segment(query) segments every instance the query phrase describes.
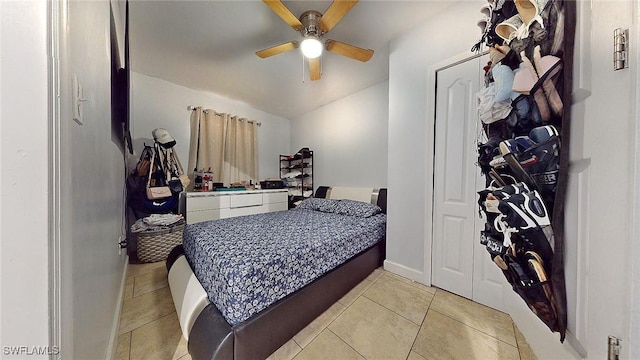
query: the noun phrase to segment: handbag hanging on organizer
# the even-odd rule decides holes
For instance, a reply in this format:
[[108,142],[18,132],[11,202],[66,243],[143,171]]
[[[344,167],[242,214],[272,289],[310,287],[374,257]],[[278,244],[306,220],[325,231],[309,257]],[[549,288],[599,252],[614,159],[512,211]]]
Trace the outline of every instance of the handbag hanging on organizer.
[[175,160],[173,155],[174,153],[174,148],[164,149],[160,147],[156,150],[158,151],[160,161],[162,165],[163,173],[166,174],[166,184],[171,190],[172,194],[178,196],[184,189],[183,185],[181,181],[178,177],[179,171]]
[[190,185],[191,181],[189,177],[184,171],[176,152],[172,149],[171,153],[175,162],[177,166],[178,172],[178,177],[184,188],[186,188]]
[[156,157],[156,152],[154,151],[151,158],[151,163],[149,169],[149,175],[147,181],[146,191],[147,197],[150,200],[162,199],[167,198],[172,196],[171,189],[167,186],[163,186],[151,187],[151,180],[153,176],[154,165],[154,161]]

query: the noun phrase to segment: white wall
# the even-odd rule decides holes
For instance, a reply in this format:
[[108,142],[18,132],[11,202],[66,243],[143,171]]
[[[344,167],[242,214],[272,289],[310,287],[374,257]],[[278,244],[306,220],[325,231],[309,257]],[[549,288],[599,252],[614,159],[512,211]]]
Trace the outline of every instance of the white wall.
[[[424,240],[430,233],[427,222],[431,218],[432,176],[427,174],[433,167],[433,121],[427,119],[427,101],[434,91],[426,86],[431,65],[468,51],[480,35],[475,24],[478,20],[481,1],[466,1],[455,4],[434,17],[422,26],[404,34],[392,42],[390,48],[389,103],[389,157],[388,176],[389,194],[387,236],[387,265],[393,266],[394,271],[401,271],[402,275],[421,281],[430,281],[430,276],[424,273],[425,268],[430,269],[430,256],[425,256]],[[452,33],[452,24],[472,24],[469,26],[455,26]]]
[[177,141],[176,149],[183,166],[187,166],[188,161],[190,128],[189,121],[191,112],[187,110],[187,106],[201,106],[206,109],[211,108],[218,112],[228,113],[256,121],[262,124],[258,129],[259,155],[259,177],[263,179],[269,177],[279,177],[279,170],[278,154],[289,154],[290,120],[258,110],[238,101],[227,98],[211,93],[196,90],[185,87],[139,73],[133,71],[132,76],[131,114],[131,133],[134,140],[136,154],[140,153],[144,143],[153,144],[152,130],[156,128],[166,128]]
[[[1,48],[0,128],[2,169],[1,176],[1,278],[0,310],[1,324],[1,346],[50,346],[49,351],[59,347],[61,358],[104,358],[108,356],[116,327],[125,257],[118,255],[117,242],[121,233],[122,189],[124,178],[122,154],[110,137],[109,2],[72,2],[61,24],[60,42],[63,54],[60,58],[60,93],[61,117],[54,116],[54,109],[48,106],[53,95],[48,92],[53,73],[49,72],[48,49],[50,9],[55,8],[45,2],[0,2]],[[77,75],[85,88],[85,125],[77,125],[71,120],[70,77],[72,73]],[[52,257],[50,251],[57,251],[61,262],[59,282],[54,287],[50,282]],[[52,318],[56,302],[50,300],[51,294],[59,292],[60,318]],[[52,198],[59,195],[59,223],[55,222]],[[50,325],[59,330],[59,343],[50,343]],[[5,358],[23,358],[28,354],[23,354]],[[53,186],[59,181],[59,192]],[[35,359],[49,356],[27,356]],[[60,243],[51,242],[59,237]]]
[[[614,2],[593,0],[583,4],[588,21],[580,23],[587,38],[580,38],[581,57],[577,58],[579,73],[574,75],[574,86],[588,86],[581,94],[583,102],[573,107],[572,160],[586,159],[582,186],[587,186],[580,207],[586,211],[579,247],[565,249],[567,258],[584,255],[581,271],[575,281],[583,282],[579,296],[581,307],[580,327],[587,332],[581,340],[589,359],[606,359],[607,335],[623,338],[623,359],[638,340],[629,337],[631,288],[630,261],[637,261],[631,246],[632,208],[630,194],[634,193],[633,173],[637,162],[633,155],[636,129],[636,74],[634,69],[613,72],[611,62],[612,34],[615,27],[629,28],[638,18],[633,15],[636,10],[632,1]],[[402,35],[391,44],[389,91],[389,159],[411,158],[416,167],[405,167],[404,163],[389,161],[389,204],[387,260],[397,271],[426,282],[430,281],[430,248],[423,245],[430,242],[431,197],[432,142],[433,119],[428,119],[427,100],[433,96],[433,90],[427,87],[428,70],[432,65],[466,52],[478,36],[477,20],[482,1],[457,3],[421,27]],[[515,294],[509,293],[505,301],[512,316],[539,357],[544,359],[575,358],[580,357],[568,343],[560,345],[557,334],[552,334],[527,308]],[[455,36],[443,36],[453,24],[470,24],[456,27]],[[415,187],[414,183],[423,183],[426,187]],[[611,193],[600,189],[617,189]]]
[[[639,261],[631,256],[632,243],[638,240],[631,237],[632,222],[639,220],[631,217],[632,211],[633,177],[635,162],[634,156],[635,130],[637,124],[635,94],[638,84],[634,81],[633,70],[613,71],[610,52],[613,48],[612,35],[616,27],[629,28],[638,19],[633,17],[634,5],[631,1],[619,2],[591,1],[591,68],[589,74],[592,95],[585,100],[583,157],[591,159],[588,203],[590,208],[587,219],[588,247],[588,341],[587,350],[589,358],[601,359],[606,357],[606,341],[608,334],[623,338],[623,355],[628,354],[630,343],[629,333],[630,263]],[[605,186],[617,189],[611,194],[605,194],[601,191]],[[637,39],[638,34],[634,34],[631,39]]]
[[[640,346],[638,345],[640,341],[640,264],[636,261],[631,261],[632,272],[631,275],[631,295],[630,299],[631,309],[630,340],[635,345],[630,347],[629,358],[634,359],[640,358]],[[632,54],[630,66],[634,71],[636,84],[640,84],[640,36],[640,4],[635,1],[634,15],[635,13],[635,24],[630,31],[635,41],[631,48]],[[636,123],[635,132],[635,176],[634,206],[634,210],[631,214],[633,219],[640,219],[640,127]],[[633,240],[632,250],[630,255],[634,260],[640,256],[640,242]],[[640,221],[632,221],[633,225],[632,239],[636,239],[640,238]],[[640,106],[635,106],[636,120],[640,119]],[[635,96],[636,104],[640,104],[640,92],[636,90]]]
[[[49,210],[48,205],[48,161],[49,155],[48,136],[47,47],[47,6],[46,2],[18,1],[11,2],[1,1],[0,7],[0,120],[0,224],[0,346],[45,346],[49,345],[48,244]],[[1,356],[8,359],[23,358],[26,354],[20,356]],[[47,357],[29,356],[35,359]]]
[[[59,126],[60,168],[60,217],[61,313],[61,344],[62,358],[87,359],[108,357],[117,329],[126,257],[126,253],[119,254],[118,241],[123,231],[122,215],[124,210],[123,190],[125,178],[123,152],[112,140],[111,130],[110,85],[110,14],[108,1],[69,1],[68,6],[68,17],[62,19],[60,64],[61,78],[61,114]],[[75,74],[84,90],[83,115],[85,124],[79,125],[71,119],[71,78]]]
[[314,151],[314,188],[325,185],[387,187],[387,154],[388,104],[388,82],[384,81],[339,100],[293,119],[291,127],[291,148],[293,152],[303,147],[308,147]]

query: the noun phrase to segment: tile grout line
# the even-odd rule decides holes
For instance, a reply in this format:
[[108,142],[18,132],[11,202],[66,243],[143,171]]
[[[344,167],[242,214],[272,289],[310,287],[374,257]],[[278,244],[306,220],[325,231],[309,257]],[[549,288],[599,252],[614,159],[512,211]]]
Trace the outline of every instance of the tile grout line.
[[[361,294],[357,295],[351,303],[347,304],[341,302],[340,300],[345,297],[348,293],[344,295],[341,299],[337,300],[337,302],[341,304],[347,308],[351,306],[359,298],[370,288],[374,285],[377,280],[375,281],[367,280],[366,278],[356,285],[356,286],[360,285],[362,282],[367,281],[371,283],[370,285],[363,289],[363,290]],[[352,290],[356,288],[354,286],[354,288]]]
[[[428,293],[435,296],[435,294],[438,288],[433,286],[428,286],[424,284],[411,280],[401,277],[401,276],[391,273],[389,273],[394,275],[389,275],[390,280],[393,280],[409,286],[420,291]],[[429,291],[424,288],[433,288],[434,290],[433,292]]]
[[[432,285],[429,286],[421,283],[417,281],[412,280],[393,273],[391,272],[387,272],[389,273],[391,278],[401,282],[408,285],[412,286],[412,287],[435,295],[435,291],[438,288]],[[431,292],[425,289],[424,288],[424,287],[429,288],[433,288],[434,292]]]
[[[338,302],[335,302],[341,304],[344,308],[339,314],[324,327],[314,336],[312,338],[306,346],[301,346],[295,339],[295,334],[292,339],[297,346],[301,348],[301,352],[313,342],[323,331],[327,330],[335,334],[341,341],[345,342],[345,341],[332,331],[329,327],[334,321],[348,309],[351,305],[346,306]],[[298,356],[299,353],[295,355],[293,359]]]
[[[128,355],[127,359],[131,360],[131,353],[133,349],[133,332],[138,329],[153,322],[164,318],[172,315],[178,312],[174,311],[168,314],[160,316],[159,318],[152,320],[140,325],[133,329],[129,330],[129,346]],[[141,274],[137,274],[132,277],[131,275],[133,288],[132,289],[132,297],[129,299],[123,299],[121,307],[124,307],[125,302],[134,299],[139,296],[159,290],[163,289],[167,286],[165,286],[143,294],[139,294],[137,297],[135,294],[137,278],[142,275],[145,275],[146,273]],[[121,321],[122,319],[122,311],[121,313]],[[186,354],[181,357],[182,359]],[[149,273],[153,271],[152,269]],[[129,273],[127,276],[129,277]]]
[[[338,338],[344,342],[345,341],[341,338],[330,329],[329,328],[340,316],[341,315],[355,303],[358,298],[364,295],[364,293],[384,276],[384,273],[377,278],[377,279],[373,280],[369,280],[371,283],[367,288],[363,290],[361,295],[356,296],[356,297],[351,304],[346,305],[340,302],[340,298],[333,304],[339,304],[341,305],[345,308],[337,314],[332,320],[315,335],[307,345],[308,347],[323,331],[328,330],[335,334]],[[293,342],[300,347],[300,349],[304,350],[307,346],[302,346],[293,338],[292,337]],[[359,284],[365,281],[368,277],[368,275],[366,279],[365,277]],[[387,271],[383,269],[381,271],[385,272]],[[359,354],[362,356],[362,354],[358,353]],[[374,273],[372,271],[372,273],[370,275]]]
[[[162,289],[169,286],[167,281],[167,285],[141,294],[135,295],[136,293],[136,285],[137,281],[136,281],[138,277],[146,275],[149,275],[162,269],[162,267],[158,267],[158,268],[151,269],[151,270],[145,273],[135,275],[133,278],[134,286],[132,292],[132,298],[135,298],[142,295],[152,292],[156,290]],[[168,277],[168,272],[167,275]]]
[[[382,304],[381,304],[365,295],[367,289],[368,291],[375,283],[373,284],[368,288],[360,295],[390,311],[408,321],[411,323],[421,327],[423,321],[429,309],[434,297],[435,297],[435,293],[431,293],[427,291],[414,287],[412,285],[399,281],[402,283],[412,287],[416,289],[426,293],[432,295],[431,301],[430,301],[422,321],[418,324],[417,324],[413,321]],[[383,276],[379,277],[382,278]]]
[[333,334],[341,341],[354,351],[364,359],[367,360],[367,358],[352,346],[348,342],[343,339],[337,334],[327,327],[326,331],[327,330],[329,331]]
[[[119,327],[121,323],[123,318],[123,314],[124,304],[126,300],[123,292],[123,295],[120,306],[120,315],[118,321],[118,327]],[[131,356],[131,331],[129,331],[129,337],[127,355],[126,360],[130,360]],[[119,328],[118,330],[118,334],[116,340],[119,343],[118,339],[123,335],[127,334],[128,333],[120,334],[119,333]],[[129,274],[127,274],[127,276],[125,280],[125,288],[127,283],[129,279]],[[119,345],[117,342],[116,346],[116,350]]]
[[[420,327],[412,343],[408,355],[407,353],[407,358],[404,360],[408,360],[409,357],[414,349],[415,344],[420,333],[422,329],[426,319],[426,317],[430,309],[430,307],[433,302],[433,298],[435,298],[435,292],[428,306],[422,321],[420,325],[418,326]],[[423,357],[425,357],[420,353],[416,351],[415,352],[418,354]],[[437,288],[436,291],[437,293]]]
[[[292,358],[294,358],[305,348],[303,347],[293,338],[290,339],[295,343],[293,344],[296,344],[301,350]],[[312,340],[312,342],[314,338],[315,340],[315,336]],[[274,354],[270,354],[270,356],[272,355]],[[278,351],[277,349],[276,351]],[[283,345],[284,347],[284,344]]]
[[169,285],[158,288],[152,290],[135,296],[133,294],[135,294],[135,279],[134,282],[134,287],[132,292],[132,297],[129,299],[123,299],[123,304],[128,301],[138,298],[144,295],[150,294],[160,290],[162,290],[169,287]]
[[[167,314],[162,315],[159,317],[155,319],[151,320],[132,329],[130,329],[131,332],[149,323],[170,315],[175,312],[177,315],[177,311],[175,309],[175,304],[173,308],[174,309],[173,311]],[[145,295],[150,294],[157,291],[163,290],[165,287],[158,289],[140,295],[139,297]],[[123,304],[120,306],[124,307],[125,300],[126,301],[131,301],[137,298],[138,297],[132,297],[131,299],[123,300]],[[123,315],[121,311],[121,316],[120,320],[122,320]],[[152,305],[155,306],[155,305],[156,304]],[[173,299],[172,302],[173,304]],[[123,334],[118,334],[121,335]]]
[[[474,301],[470,299],[465,298],[459,295],[443,289],[437,288],[440,289],[438,290],[443,292],[463,299],[475,305],[479,305],[480,306],[488,309],[494,312],[496,312],[504,314],[510,318],[511,319],[511,323],[513,324],[513,320],[509,314],[505,312],[498,310],[492,308],[482,304]],[[491,336],[491,335],[485,332],[470,325],[466,324],[461,321],[456,319],[441,312],[436,310],[433,310],[439,313],[452,319],[462,323],[472,328]],[[515,337],[515,330],[514,332],[514,339]]]
[[[143,326],[144,326],[152,322],[159,320],[175,313],[177,314],[177,311],[174,309],[171,313],[165,314],[155,319],[149,321],[134,328],[129,331],[130,332],[132,333],[133,331],[137,330]],[[122,335],[121,333],[120,335]]]
[[[515,346],[490,334],[489,334],[484,331],[461,321],[452,317],[437,310],[433,309],[433,311],[438,313],[461,324],[477,331],[483,334],[499,341],[505,344],[515,348],[518,349],[518,348],[516,344]],[[517,340],[515,337],[515,331],[514,334],[514,339],[516,343],[517,344]]]
[[129,360],[131,359],[132,341],[132,331],[130,331],[129,334],[129,340],[128,353],[127,360]]
[[519,359],[522,360],[522,355],[521,355],[519,343],[518,338],[516,334],[516,327],[514,322],[512,320],[512,325],[516,342],[516,348],[518,351]]
[[[345,307],[343,311],[342,311],[324,328],[309,342],[308,346],[325,330],[329,331],[354,351],[358,354],[364,359],[366,360],[367,358],[353,347],[353,346],[343,339],[329,328],[331,324],[332,324],[344,313],[361,297],[365,295],[363,294],[379,280],[384,276],[384,274],[373,281],[370,280],[371,284],[365,289],[364,289],[362,293],[355,298],[353,302]],[[381,271],[385,271],[384,269]],[[363,281],[367,279],[365,278]],[[304,348],[301,349],[304,350]]]
[[[339,303],[344,306],[344,310],[343,310],[331,321],[330,321],[328,325],[320,331],[320,333],[325,330],[328,330],[332,332],[329,328],[331,325],[356,302],[359,297],[363,296],[364,292],[370,288],[377,280],[371,282],[373,283],[363,291],[362,294],[358,295],[351,304],[348,305],[342,304],[339,300],[335,303]],[[312,341],[316,338],[319,334],[314,337]],[[342,340],[339,336],[338,337]],[[308,346],[311,342],[307,345]]]
[[150,321],[133,330],[132,329],[132,333],[135,329],[136,330],[143,326],[147,325],[151,323],[162,319],[170,316],[174,314],[174,312],[177,316],[177,312],[174,310],[174,311],[168,314],[162,316],[156,319]]
[[[146,294],[150,293],[154,291],[161,290],[165,288],[169,287],[168,284],[166,286],[158,287],[160,288],[155,288],[149,291],[142,293],[141,293],[137,295],[133,295],[131,299],[136,298]],[[135,294],[135,286],[133,292]]]
[[[330,332],[329,326],[348,309],[351,305],[347,306],[343,305],[344,309],[337,314],[333,320],[332,320],[313,337],[307,346],[310,344],[325,330],[329,330]],[[299,344],[292,338],[301,349],[304,349],[306,346],[304,347],[303,347]]]
[[[361,295],[361,296],[380,306],[405,320],[409,321],[410,323],[419,327],[421,326],[422,322],[419,324],[416,323],[412,320],[402,315],[382,304],[381,304],[373,299],[370,298],[364,294]],[[425,311],[425,315],[426,317],[426,313]],[[424,318],[423,316],[423,320],[424,322]],[[427,310],[428,312],[428,307]]]
[[[156,319],[150,321],[137,327],[137,328],[133,329],[130,331],[131,335],[130,337],[129,356],[129,360],[131,357],[131,352],[133,349],[132,343],[133,337],[133,333],[134,331],[139,329],[142,327],[151,323],[173,315],[175,312],[177,316],[177,312],[174,310],[173,312],[166,315],[164,315]],[[180,357],[179,359],[189,354],[187,347],[187,353]],[[182,337],[182,333],[180,328],[180,334]]]
[[425,313],[425,316],[424,316],[420,325],[421,329],[424,324],[426,319],[426,317],[427,316],[429,309],[430,311],[430,307],[433,302],[433,298],[432,298],[428,305],[427,310]]
[[[329,327],[331,324],[350,307],[352,306],[359,297],[363,296],[364,292],[367,290],[380,279],[383,275],[378,278],[379,279],[373,280],[368,280],[372,283],[365,289],[364,289],[362,294],[357,296],[351,304],[345,305],[338,300],[333,304],[339,304],[341,305],[345,308],[337,314],[333,320],[332,320],[324,327],[314,336],[312,338],[306,346],[301,346],[295,339],[295,335],[291,339],[297,346],[301,348],[301,352],[303,350],[313,342],[323,331],[327,330],[331,332],[335,335],[342,341],[346,343],[345,341],[332,331]],[[297,353],[294,357],[294,360],[298,355]],[[361,283],[367,279],[365,277]]]
[[[372,287],[381,279],[386,275],[384,274],[379,277],[368,287],[358,296],[356,298],[350,305],[346,307],[343,313],[347,311],[347,309],[353,305],[358,298],[363,297],[372,302],[386,309],[400,317],[406,320],[410,323],[418,326],[419,328],[414,338],[406,358],[410,355],[416,340],[421,328],[421,324],[416,324],[411,320],[379,303],[365,295],[366,291]],[[329,330],[329,325],[334,322],[338,318],[336,317],[326,328],[326,330],[330,331],[342,341],[355,351],[366,360],[367,358],[350,345],[347,341],[343,339],[337,334],[330,329]],[[432,298],[423,317],[423,323],[426,315],[435,295],[436,294],[432,294]],[[392,277],[391,280],[399,281]],[[406,284],[408,285],[414,287],[410,284]]]

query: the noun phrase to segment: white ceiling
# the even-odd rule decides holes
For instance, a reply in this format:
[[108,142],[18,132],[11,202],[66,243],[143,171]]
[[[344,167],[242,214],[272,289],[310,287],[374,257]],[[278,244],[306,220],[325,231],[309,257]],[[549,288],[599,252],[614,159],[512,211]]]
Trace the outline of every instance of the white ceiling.
[[[389,44],[392,39],[424,22],[433,15],[454,2],[430,0],[414,1],[384,1],[362,0],[324,37],[375,50],[375,54],[369,62],[365,63],[327,52],[322,57],[322,79],[310,82],[306,63],[303,83],[303,56],[296,50],[263,59],[256,56],[255,51],[293,40],[299,40],[301,35],[286,24],[268,7],[261,1],[192,1],[184,0],[164,1],[130,0],[130,49],[132,70],[194,89],[210,92],[239,101],[266,112],[290,119],[363,89],[388,79]],[[297,16],[307,10],[316,10],[324,13],[332,1],[282,1]]]

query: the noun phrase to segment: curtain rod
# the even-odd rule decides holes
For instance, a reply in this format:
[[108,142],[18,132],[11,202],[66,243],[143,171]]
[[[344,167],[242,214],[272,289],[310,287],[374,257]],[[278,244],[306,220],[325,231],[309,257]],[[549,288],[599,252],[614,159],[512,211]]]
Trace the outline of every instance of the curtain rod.
[[[188,105],[187,108],[188,111],[192,111],[197,109],[198,107],[190,105]],[[215,110],[210,110],[215,112],[213,113],[216,115],[223,115],[223,113],[219,113],[214,111]],[[255,122],[257,126],[261,127],[261,122]],[[211,109],[207,109],[203,110],[203,112],[208,113],[208,111]],[[252,120],[247,120],[249,124],[250,123],[254,123],[254,121]],[[240,121],[242,121],[245,119],[240,118]],[[237,116],[233,116],[234,118],[238,118]]]

